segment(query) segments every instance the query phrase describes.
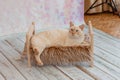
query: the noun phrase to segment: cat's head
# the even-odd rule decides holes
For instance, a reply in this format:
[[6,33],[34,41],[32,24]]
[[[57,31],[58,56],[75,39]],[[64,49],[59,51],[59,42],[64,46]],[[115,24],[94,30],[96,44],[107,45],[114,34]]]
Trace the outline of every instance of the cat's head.
[[74,22],[70,22],[70,24],[69,33],[71,37],[79,37],[83,35],[83,33],[84,25],[76,26],[72,23]]

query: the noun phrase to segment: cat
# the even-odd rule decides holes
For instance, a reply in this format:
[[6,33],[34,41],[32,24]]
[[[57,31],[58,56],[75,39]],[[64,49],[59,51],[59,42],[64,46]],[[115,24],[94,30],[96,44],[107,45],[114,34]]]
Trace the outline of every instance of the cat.
[[44,31],[37,34],[35,34],[35,24],[33,21],[32,24],[29,29],[26,35],[26,39],[24,49],[22,54],[21,57],[17,58],[17,60],[21,60],[26,57],[24,56],[27,55],[28,61],[28,67],[31,67],[31,58],[36,59],[38,65],[43,65],[43,63],[40,58],[40,56],[43,50],[48,47],[55,46],[75,46],[79,45],[83,42],[85,37],[83,32],[84,26],[85,25],[75,26],[71,21],[70,24],[70,28],[68,29],[62,29],[54,30]]
[[70,23],[70,28],[68,29],[62,29],[50,30],[41,32],[37,34],[33,35],[30,42],[31,42],[31,46],[33,50],[33,51],[35,54],[35,58],[37,62],[38,65],[42,66],[43,64],[43,63],[40,58],[41,54],[45,48],[55,46],[76,46],[81,44],[84,40],[84,32],[83,34],[84,25],[76,26],[71,22]]

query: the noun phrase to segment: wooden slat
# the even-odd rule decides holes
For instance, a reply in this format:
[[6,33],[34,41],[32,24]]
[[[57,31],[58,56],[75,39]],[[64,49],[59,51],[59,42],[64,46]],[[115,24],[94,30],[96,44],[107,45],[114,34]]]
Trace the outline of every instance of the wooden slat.
[[51,65],[47,66],[44,66],[40,68],[37,68],[40,72],[46,76],[49,80],[71,80],[71,77],[67,76],[66,77],[63,73],[53,66],[49,66]]
[[[0,52],[0,72],[2,75],[0,77],[1,79],[0,80],[2,80],[3,77],[3,80],[4,80],[4,78],[8,80],[25,80],[25,78],[21,75],[19,71],[17,71],[17,69],[5,58],[2,54],[1,49]],[[1,45],[1,44],[0,43],[0,45]],[[18,77],[18,75],[19,75],[19,76]]]
[[108,35],[108,34],[101,31],[94,28],[95,33],[101,34],[101,36],[104,36],[117,42],[120,42],[120,39],[118,39],[110,35]]
[[98,68],[94,66],[93,68],[88,67],[84,67],[78,66],[77,67],[85,72],[87,73],[85,74],[88,74],[93,77],[96,79],[94,80],[115,80],[115,78],[106,73]]
[[97,47],[93,47],[96,49],[94,49],[95,55],[99,56],[101,58],[106,61],[119,68],[120,68],[120,61],[119,63],[120,59],[120,58],[114,56],[110,54],[109,53],[102,50]]
[[16,67],[22,74],[23,75],[29,80],[48,80],[44,75],[39,72],[36,68],[32,67],[32,69],[28,69],[27,64],[26,66],[27,63],[19,61],[15,61],[15,58],[19,56],[20,56],[18,52],[13,49],[9,44],[4,41],[0,41],[0,51],[2,51],[2,52],[11,63],[15,66],[16,66]]
[[0,80],[5,80],[5,79],[1,74],[0,76]]
[[16,38],[23,42],[25,43],[26,37],[25,36],[21,36]]
[[[101,36],[100,38],[99,35],[98,36],[96,33],[95,37],[94,41],[95,39],[95,44],[96,46],[101,48],[111,53],[113,53],[115,51],[117,52],[113,54],[115,55],[116,53],[116,56],[120,56],[119,52],[120,54],[120,43],[119,42],[109,41],[113,39],[105,39],[105,38]],[[99,44],[99,45],[98,46],[98,44]]]
[[[96,56],[94,56],[94,67],[89,69],[89,68],[84,67],[82,66],[83,67],[77,66],[78,67],[85,72],[96,79],[100,79],[103,80],[103,77],[105,79],[109,79],[110,78],[112,80],[119,80],[120,76],[120,69],[109,63]],[[104,74],[104,76],[98,75],[100,74]],[[98,73],[96,72],[99,71]]]
[[120,68],[118,68],[111,64],[107,62],[96,56],[95,55],[94,61],[95,59],[94,65],[96,66],[105,72],[118,80],[120,79]]
[[115,41],[112,39],[107,38],[109,37],[103,36],[100,34],[96,32],[95,33],[95,39],[99,39],[98,40],[97,42],[102,43],[103,43],[103,42],[115,47],[120,49],[119,44],[120,46],[120,42]]
[[67,75],[69,76],[74,80],[95,80],[89,76],[79,69],[74,66],[62,66],[64,67],[60,66],[57,66],[58,70],[59,69]]
[[[118,49],[118,48],[111,45],[109,44],[111,43],[104,42],[98,43],[98,40],[100,39],[94,39],[95,41],[94,40],[95,44],[94,45],[102,50],[103,50],[109,53],[110,54],[111,54],[119,58],[120,58],[120,54],[118,53],[120,53],[120,49]],[[114,51],[115,51],[115,52],[114,53]]]
[[2,36],[0,36],[0,40],[3,40],[7,38],[16,37],[21,37],[26,35],[26,33],[15,33],[17,34],[13,34]]
[[14,37],[12,38],[8,38],[4,40],[6,42],[15,50],[21,54],[23,52],[24,46],[24,42],[23,42],[18,39]]
[[[47,66],[49,67],[46,66],[41,67],[37,68],[37,70],[47,77],[49,80],[70,80],[70,78],[61,73],[59,70],[52,66]],[[22,52],[23,50],[24,44],[25,43],[20,40],[16,38],[8,38],[5,40],[9,45],[10,43],[10,47],[11,46],[16,50],[19,52]],[[27,65],[26,63],[25,65]],[[59,77],[58,78],[58,76],[59,76]]]

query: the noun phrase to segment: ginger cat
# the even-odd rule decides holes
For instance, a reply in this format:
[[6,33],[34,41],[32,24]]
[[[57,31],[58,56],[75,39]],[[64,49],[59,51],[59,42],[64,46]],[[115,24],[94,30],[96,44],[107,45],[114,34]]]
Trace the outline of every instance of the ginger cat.
[[33,50],[33,51],[35,54],[35,58],[37,62],[38,65],[42,66],[43,64],[43,63],[40,58],[40,56],[44,49],[48,47],[57,46],[76,46],[81,44],[84,40],[84,35],[83,31],[84,27],[83,25],[77,26],[79,27],[75,26],[74,25],[71,21],[70,23],[70,27],[69,29],[65,29],[51,30],[41,32],[37,34],[33,35],[30,42],[31,42],[31,46]]

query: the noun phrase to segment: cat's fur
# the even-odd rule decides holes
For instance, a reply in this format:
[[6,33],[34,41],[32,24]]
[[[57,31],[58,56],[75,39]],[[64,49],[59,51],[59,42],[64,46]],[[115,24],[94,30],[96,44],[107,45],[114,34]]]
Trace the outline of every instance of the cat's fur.
[[73,26],[75,25],[71,22],[70,21],[70,26],[69,30],[65,29],[52,30],[44,31],[32,36],[31,41],[31,46],[33,50],[33,51],[35,54],[35,58],[37,62],[38,65],[43,65],[43,63],[40,58],[41,54],[45,48],[55,46],[75,46],[79,45],[83,42],[84,38],[84,34],[83,31],[84,27],[83,25],[77,26],[79,27]]

